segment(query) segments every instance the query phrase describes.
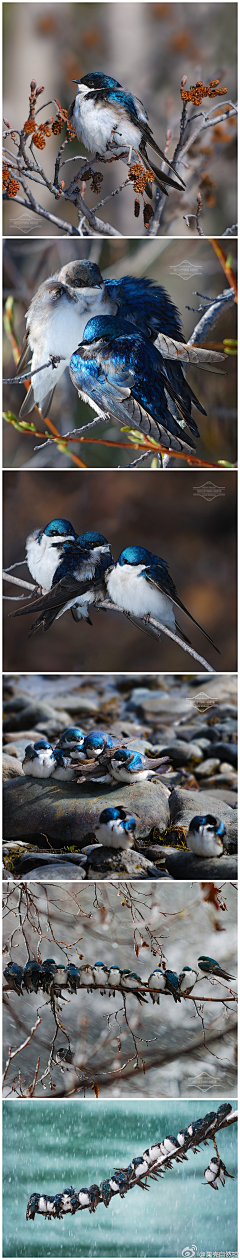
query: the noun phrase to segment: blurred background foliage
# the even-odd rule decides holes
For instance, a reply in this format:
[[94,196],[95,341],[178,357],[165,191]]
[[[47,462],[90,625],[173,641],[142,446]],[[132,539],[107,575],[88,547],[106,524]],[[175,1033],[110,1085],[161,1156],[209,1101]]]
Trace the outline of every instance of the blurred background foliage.
[[[201,238],[188,241],[170,239],[139,242],[133,240],[71,241],[67,238],[61,241],[6,240],[4,252],[4,302],[11,293],[14,300],[14,332],[21,346],[25,330],[25,313],[38,287],[45,279],[74,258],[86,258],[98,264],[104,277],[118,278],[128,273],[141,278],[145,276],[164,286],[180,311],[185,339],[190,337],[206,305],[196,293],[201,293],[209,302],[228,287],[225,275],[210,242]],[[196,453],[198,458],[215,463],[220,459],[236,462],[236,358],[229,354],[222,372],[202,371],[200,366],[188,368],[187,378],[207,414],[202,416],[194,410],[200,433]],[[126,433],[121,434],[121,426],[113,421],[98,425],[90,434],[93,443],[74,444],[71,448],[90,467],[116,467],[127,464],[141,453],[133,448],[125,449],[121,444],[129,440]],[[72,467],[71,458],[59,451],[56,445],[44,447],[42,452],[34,449],[40,442],[22,430],[22,435],[9,424],[4,424],[4,467]],[[92,420],[92,411],[79,398],[66,370],[56,390],[51,409],[51,417],[60,435]],[[204,344],[223,349],[223,339],[236,337],[236,305],[233,301],[219,317]],[[4,408],[17,416],[25,393],[25,385],[5,386]],[[4,333],[4,377],[13,376],[15,371],[10,343]],[[237,242],[233,240],[225,247],[235,272]],[[46,427],[36,410],[28,417],[43,433]],[[104,445],[104,439],[121,443],[114,448]],[[190,274],[182,275],[182,264],[187,261]],[[183,468],[183,462],[175,458],[174,465]],[[95,438],[102,440],[101,445],[96,445]]]
[[[28,115],[29,84],[33,76],[45,89],[41,102],[57,96],[63,108],[68,108],[75,92],[72,81],[93,70],[100,70],[115,77],[121,84],[143,100],[157,142],[164,148],[166,133],[169,127],[172,133],[169,151],[171,159],[178,138],[181,109],[180,84],[183,75],[187,75],[187,88],[200,79],[206,84],[217,77],[227,89],[227,98],[216,99],[217,117],[224,107],[224,99],[235,102],[236,84],[236,25],[237,5],[233,3],[138,3],[52,3],[4,4],[4,47],[5,93],[4,114],[12,127],[21,127]],[[206,235],[219,234],[236,221],[236,121],[232,118],[202,133],[191,151],[190,164],[197,176],[183,197],[171,192],[164,210],[164,220],[159,233],[190,237],[183,214],[196,214],[196,195],[200,184],[203,201],[203,228]],[[144,235],[142,209],[138,219],[134,219],[134,194],[131,187],[126,189],[100,212],[106,222],[110,220],[123,235]],[[5,231],[9,236],[32,232],[44,237],[46,231],[46,221],[28,212],[14,201],[5,203]],[[111,193],[126,177],[125,165],[114,163],[104,168],[103,197]],[[57,208],[47,190],[41,190],[41,204],[70,223],[76,223],[76,212],[70,204],[58,203]],[[51,136],[44,152],[44,168],[50,178],[60,140]],[[69,159],[79,153],[79,142],[73,141],[68,151]],[[87,187],[88,206],[94,207],[96,198]],[[62,231],[49,222],[48,235],[55,235]],[[64,168],[63,175],[76,173],[76,164]],[[48,108],[41,115],[42,122],[55,112]],[[196,220],[190,220],[190,230],[196,234]],[[204,103],[208,112],[213,102],[208,100]]]
[[[180,598],[191,613],[210,635],[221,653],[220,657],[181,612],[177,618],[194,646],[216,670],[236,670],[236,613],[235,602],[236,580],[236,501],[237,475],[234,471],[214,472],[215,497],[210,501],[196,492],[210,481],[205,472],[169,471],[165,476],[152,469],[141,474],[132,471],[39,471],[4,472],[5,512],[5,565],[24,560],[26,536],[37,527],[44,528],[51,519],[60,516],[70,520],[78,533],[91,529],[99,531],[109,540],[115,562],[122,549],[129,545],[142,545],[163,558],[168,564]],[[194,672],[192,659],[165,635],[159,642],[136,628],[122,614],[92,611],[93,626],[74,623],[70,611],[53,624],[48,633],[39,632],[28,640],[31,616],[9,619],[9,612],[20,605],[5,602],[5,642],[3,667],[6,671],[47,672],[130,670],[153,670]],[[17,591],[8,584],[4,593],[13,596]],[[30,579],[25,565],[21,576]]]

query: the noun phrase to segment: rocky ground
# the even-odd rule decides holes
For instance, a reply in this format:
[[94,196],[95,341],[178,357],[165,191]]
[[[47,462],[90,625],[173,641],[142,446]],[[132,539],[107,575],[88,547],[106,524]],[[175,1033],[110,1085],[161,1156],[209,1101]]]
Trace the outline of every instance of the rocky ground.
[[[4,798],[3,858],[5,871],[21,879],[104,879],[125,874],[138,879],[237,878],[237,695],[235,675],[133,675],[24,675],[4,678],[3,756]],[[78,724],[85,732],[94,729],[106,730],[119,738],[129,740],[132,748],[158,756],[167,751],[173,767],[164,778],[132,785],[100,786],[61,783],[51,779],[38,781],[23,775],[22,764],[26,744],[45,736],[54,745],[65,727]],[[111,804],[122,805],[136,816],[136,844],[134,849],[116,853],[96,843],[95,827],[102,809]],[[226,829],[226,853],[218,859],[197,858],[187,850],[186,835],[190,819],[196,814],[211,813],[222,818]]]

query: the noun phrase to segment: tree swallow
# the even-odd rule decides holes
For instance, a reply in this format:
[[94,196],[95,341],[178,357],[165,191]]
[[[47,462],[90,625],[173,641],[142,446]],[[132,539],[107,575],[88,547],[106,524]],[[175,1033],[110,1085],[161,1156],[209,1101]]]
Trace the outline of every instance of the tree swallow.
[[166,990],[166,973],[164,972],[158,967],[153,971],[149,977],[148,982],[148,986],[153,1003],[160,1004],[160,994]]
[[43,962],[42,967],[42,985],[43,991],[51,994],[54,987],[55,978],[58,970],[58,966],[54,959],[48,958]]
[[73,1053],[69,1047],[59,1047],[56,1052],[55,1055],[56,1062],[63,1067],[72,1064],[73,1058]]
[[47,592],[51,588],[55,573],[58,568],[61,559],[64,554],[64,547],[66,543],[70,542],[74,543],[77,537],[76,533],[70,522],[61,518],[58,518],[51,521],[44,529],[36,529],[29,535],[26,541],[26,558],[29,570],[35,582],[43,589]]
[[52,588],[44,595],[30,602],[21,609],[21,614],[38,611],[40,615],[31,627],[30,634],[35,632],[42,626],[46,631],[55,619],[59,619],[69,608],[75,621],[83,619],[90,621],[88,609],[91,604],[101,604],[106,596],[105,575],[107,569],[113,562],[109,544],[104,536],[93,531],[88,531],[78,536],[73,544],[68,543],[64,544],[64,554],[53,575]]
[[219,1157],[213,1156],[210,1160],[207,1168],[205,1169],[204,1174],[206,1181],[210,1186],[216,1190],[218,1190],[218,1185],[219,1179],[223,1187],[225,1184],[225,1177],[231,1177],[231,1179],[234,1179],[231,1174],[229,1174],[224,1163]]
[[42,983],[42,968],[40,962],[39,964],[35,959],[29,960],[25,967],[24,972],[24,985],[28,993],[29,992],[37,992]]
[[96,986],[100,988],[100,992],[103,996],[106,990],[106,986],[108,982],[108,968],[104,965],[102,961],[97,961],[92,967],[94,979]]
[[121,988],[129,990],[133,992],[140,1004],[141,1004],[146,1002],[146,998],[143,994],[138,992],[138,986],[141,986],[142,982],[141,977],[135,973],[130,970],[125,968],[121,972]]
[[171,185],[181,191],[184,185],[171,163],[156,143],[149,125],[147,113],[141,101],[123,88],[117,81],[106,75],[99,72],[85,74],[80,81],[74,80],[78,88],[76,97],[68,111],[69,120],[72,120],[78,139],[82,140],[85,148],[100,157],[127,157],[130,161],[132,149],[138,151],[144,168],[149,170],[149,161],[146,149],[147,143],[167,164],[176,176],[175,180],[153,166],[157,184],[163,192],[167,192],[166,185]]
[[74,766],[70,755],[68,755],[60,748],[54,748],[54,755],[55,761],[52,773],[52,778],[61,781],[71,781],[76,779],[76,770]]
[[81,1188],[78,1194],[79,1203],[80,1207],[84,1207],[89,1206],[90,1202],[89,1191],[87,1187],[82,1187],[84,1188]]
[[[190,452],[195,449],[195,441],[183,430],[187,424],[195,438],[200,434],[191,413],[191,396],[181,371],[184,388],[179,383],[179,377],[175,380],[170,360],[165,360],[148,336],[122,315],[121,309],[119,317],[94,317],[86,325],[82,341],[71,357],[69,370],[71,378],[81,398],[85,401],[100,415],[109,414],[120,423],[140,430],[169,449]],[[147,324],[147,302],[145,319]]]
[[158,1160],[162,1163],[161,1148],[161,1144],[155,1143],[151,1147],[146,1149],[143,1153],[143,1159],[150,1165],[154,1163]]
[[79,728],[75,727],[69,727],[64,730],[61,735],[56,747],[67,753],[71,752],[82,745],[83,745],[85,736],[83,731]]
[[120,968],[116,965],[114,965],[109,968],[108,981],[109,985],[110,985],[113,992],[113,997],[115,994],[115,988],[120,986],[121,977],[121,973]]
[[55,755],[51,746],[46,740],[41,740],[32,745],[28,745],[25,749],[25,755],[22,764],[22,768],[25,775],[43,779],[50,778],[57,763]]
[[83,744],[83,758],[91,759],[94,758],[98,758],[107,750],[114,749],[118,741],[113,739],[110,735],[101,731],[93,731],[85,736]]
[[18,375],[29,366],[29,374],[48,362],[50,358],[60,357],[60,361],[54,366],[50,365],[32,377],[31,385],[19,413],[21,419],[37,405],[44,418],[48,415],[55,387],[69,363],[72,354],[81,340],[86,323],[92,314],[114,314],[116,307],[105,289],[101,273],[97,265],[84,260],[77,259],[64,266],[42,284],[33,298],[26,316],[26,334],[22,353],[17,370]]
[[198,966],[202,972],[203,972],[207,975],[211,975],[228,980],[235,979],[231,974],[227,973],[227,971],[221,968],[220,964],[215,960],[207,956],[200,956],[198,959]]
[[186,614],[197,628],[201,631],[213,647],[218,651],[208,634],[201,627],[187,610],[178,596],[176,588],[169,573],[167,563],[163,560],[143,547],[130,546],[122,551],[116,564],[106,575],[106,584],[107,590],[114,604],[124,612],[130,614],[130,619],[142,629],[147,629],[147,620],[149,615],[158,620],[175,633],[181,634],[185,642],[189,642],[175,619],[174,604]]
[[14,991],[20,996],[22,993],[22,987],[24,979],[24,969],[16,963],[10,961],[4,970],[4,976],[7,982],[7,986]]
[[198,972],[192,969],[185,965],[182,970],[178,978],[178,984],[179,990],[182,995],[188,995],[192,990],[196,982]]
[[174,999],[175,1003],[181,1001],[181,996],[179,992],[178,983],[178,975],[170,970],[166,970],[165,973],[166,981],[165,988],[166,992],[171,993]]
[[[136,821],[133,815],[129,813],[122,807],[110,807],[103,810],[100,815],[98,824],[95,827],[95,835],[98,841],[105,846],[115,850],[122,849],[128,849],[133,846],[135,838]],[[111,968],[112,972],[116,968]]]
[[92,966],[88,964],[82,964],[79,969],[79,981],[80,985],[82,984],[86,985],[88,993],[90,991],[89,986],[93,985],[95,979]]
[[121,748],[116,751],[111,758],[111,775],[114,780],[126,783],[133,783],[151,779],[155,777],[157,773],[164,774],[169,770],[169,760],[166,758],[151,759],[133,750],[126,748]]
[[224,824],[220,819],[209,814],[205,816],[196,816],[191,820],[186,838],[186,842],[189,848],[196,856],[209,858],[214,857],[220,857],[224,851],[224,838],[226,831]]
[[131,1164],[133,1170],[134,1176],[137,1179],[144,1175],[148,1173],[149,1169],[148,1162],[143,1156],[135,1157],[132,1161],[132,1166]]
[[70,963],[67,968],[67,986],[70,992],[75,993],[77,992],[79,981],[79,969],[75,965]]

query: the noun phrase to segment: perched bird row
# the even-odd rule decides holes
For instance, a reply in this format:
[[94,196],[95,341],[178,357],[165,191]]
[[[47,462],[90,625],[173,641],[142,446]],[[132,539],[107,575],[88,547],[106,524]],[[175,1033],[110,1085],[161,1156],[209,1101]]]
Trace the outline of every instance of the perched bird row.
[[[74,964],[57,963],[53,958],[48,958],[41,964],[34,959],[28,961],[25,968],[11,961],[3,971],[8,987],[21,995],[24,988],[29,992],[38,992],[39,988],[50,995],[60,994],[62,989],[66,988],[72,993],[76,993],[78,988],[86,986],[88,993],[95,985],[103,995],[107,990],[114,995],[116,988],[131,991],[141,1003],[146,1001],[148,995],[138,991],[143,987],[149,992],[153,1002],[159,1004],[161,992],[172,995],[176,1003],[191,993],[198,977],[198,971],[185,965],[179,975],[171,970],[157,967],[145,982],[139,975],[128,968],[120,969],[118,965],[114,965],[109,968],[100,960],[93,965],[86,963],[77,968]],[[234,979],[217,961],[206,956],[199,956],[198,968],[207,975],[229,980]]]
[[30,634],[42,627],[46,630],[70,608],[75,621],[89,620],[89,609],[94,606],[123,612],[138,628],[159,638],[159,627],[151,626],[150,619],[154,619],[173,634],[180,634],[185,644],[190,642],[176,621],[174,607],[182,610],[213,647],[215,647],[211,639],[187,610],[178,596],[176,588],[168,570],[168,564],[158,556],[139,546],[130,546],[121,551],[118,561],[114,563],[109,544],[104,536],[93,531],[78,535],[70,522],[62,518],[54,519],[42,529],[35,529],[26,539],[26,558],[29,570],[35,582],[44,592],[13,613],[13,617],[36,613],[40,614],[31,627]]
[[[81,1188],[78,1193],[73,1187],[65,1189],[62,1193],[51,1196],[35,1192],[30,1196],[27,1206],[26,1219],[34,1220],[36,1214],[42,1214],[48,1218],[61,1218],[67,1213],[75,1214],[76,1211],[87,1208],[92,1214],[101,1201],[107,1209],[113,1196],[118,1193],[122,1197],[139,1182],[146,1187],[146,1178],[152,1175],[164,1176],[163,1167],[167,1170],[172,1167],[171,1161],[174,1155],[178,1163],[188,1158],[186,1151],[192,1148],[195,1154],[199,1143],[208,1141],[221,1124],[232,1112],[232,1104],[222,1103],[216,1112],[212,1111],[180,1131],[177,1136],[167,1135],[164,1140],[157,1141],[140,1156],[135,1157],[125,1169],[116,1169],[111,1177],[100,1183]],[[205,1169],[206,1182],[213,1185],[217,1178],[224,1184],[223,1176],[228,1174],[224,1165],[219,1160],[219,1171],[215,1170],[214,1178],[208,1177]],[[212,1170],[213,1159],[208,1167]]]
[[185,378],[184,364],[200,364],[203,369],[216,368],[225,356],[215,351],[185,346],[179,313],[165,289],[148,279],[140,279],[127,275],[118,280],[104,280],[97,265],[84,260],[76,259],[64,266],[45,281],[34,296],[26,315],[26,333],[16,379],[21,381],[21,374],[25,369],[31,377],[31,384],[19,414],[21,420],[37,405],[44,418],[48,414],[55,389],[65,369],[69,367],[70,377],[81,399],[89,404],[100,420],[112,417],[119,423],[139,429],[162,444],[166,450],[191,452],[195,450],[199,431],[192,413],[192,405],[202,414],[207,414]]

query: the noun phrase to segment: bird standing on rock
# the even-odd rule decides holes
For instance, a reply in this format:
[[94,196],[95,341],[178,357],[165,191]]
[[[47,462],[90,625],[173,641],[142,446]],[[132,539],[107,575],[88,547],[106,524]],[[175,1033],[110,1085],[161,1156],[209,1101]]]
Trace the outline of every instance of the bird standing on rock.
[[226,831],[224,824],[220,819],[208,814],[205,816],[195,816],[190,822],[186,840],[188,847],[196,856],[208,858],[215,857],[221,857],[224,851],[224,838]]

